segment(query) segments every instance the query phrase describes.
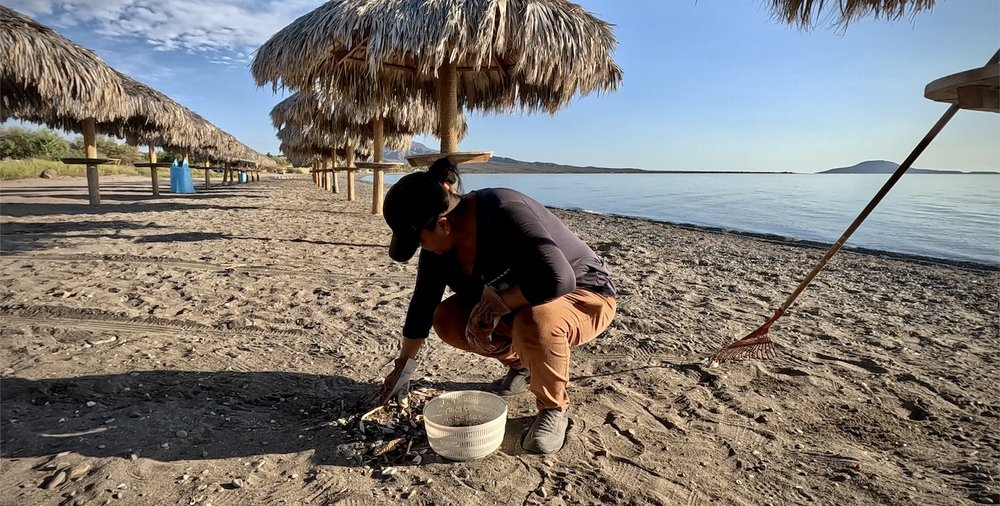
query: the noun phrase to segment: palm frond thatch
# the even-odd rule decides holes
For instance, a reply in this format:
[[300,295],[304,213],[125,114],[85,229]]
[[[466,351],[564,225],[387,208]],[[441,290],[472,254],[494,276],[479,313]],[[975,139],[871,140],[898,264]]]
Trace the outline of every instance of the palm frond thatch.
[[[336,92],[315,87],[309,90],[297,92],[277,104],[272,110],[270,115],[275,128],[280,129],[287,125],[293,125],[301,127],[310,126],[318,130],[333,130],[344,129],[351,125],[368,125],[376,118],[383,118],[383,131],[403,135],[420,135],[437,134],[439,116],[433,103],[426,97],[408,97],[400,95],[391,97],[385,101],[365,103],[342,99]],[[469,130],[464,115],[460,114],[458,118],[459,138],[463,138]]]
[[332,0],[289,24],[258,49],[250,68],[259,86],[270,82],[276,88],[306,89],[316,82],[344,91],[348,100],[367,98],[380,100],[397,94],[421,94],[436,98],[436,71],[444,63],[456,63],[459,73],[458,104],[466,110],[509,111],[518,108],[529,111],[542,110],[553,113],[570,102],[578,94],[617,90],[623,74],[611,56],[617,44],[610,25],[598,19],[579,6],[564,0],[357,0]]
[[0,6],[0,107],[0,120],[11,118],[31,120],[52,115],[76,121],[91,118],[101,121],[110,121],[128,116],[132,110],[119,76],[93,52],[73,43],[49,28],[9,8]]
[[771,0],[771,10],[775,17],[790,25],[797,25],[801,27],[812,27],[824,13],[830,17],[833,25],[845,26],[864,17],[873,16],[877,18],[883,17],[889,20],[896,20],[908,13],[914,14],[923,10],[929,10],[934,7],[935,0],[838,0],[834,2],[826,0]]
[[[308,126],[287,125],[278,131],[276,135],[283,145],[322,152],[332,149],[341,149],[347,146],[352,146],[356,149],[364,152],[367,158],[374,150],[374,142],[372,131],[364,125],[355,125],[347,124],[338,129],[330,130],[321,130]],[[409,149],[412,143],[412,136],[404,133],[384,131],[384,148],[396,151],[404,151]]]

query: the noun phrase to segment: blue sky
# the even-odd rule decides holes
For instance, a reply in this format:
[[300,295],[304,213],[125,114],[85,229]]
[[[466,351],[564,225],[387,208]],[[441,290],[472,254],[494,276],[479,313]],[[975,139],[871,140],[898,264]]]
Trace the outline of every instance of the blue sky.
[[[1000,2],[993,0],[939,0],[934,10],[892,21],[865,19],[843,30],[822,25],[805,32],[773,21],[765,0],[589,0],[578,2],[600,18],[614,24],[619,44],[615,57],[624,72],[624,83],[615,94],[582,97],[556,115],[471,115],[469,133],[460,146],[462,150],[492,150],[499,155],[528,161],[665,170],[743,170],[813,172],[873,159],[902,161],[947,107],[923,98],[924,85],[937,78],[984,64],[1000,45]],[[107,63],[167,94],[260,152],[277,152],[278,144],[267,113],[283,96],[255,86],[247,68],[252,51],[289,22],[323,3],[313,0],[10,0],[4,4],[38,19],[79,44],[96,51]],[[964,170],[1000,170],[1000,115],[961,110],[915,164],[919,167]],[[427,146],[438,147],[436,138],[416,138]]]

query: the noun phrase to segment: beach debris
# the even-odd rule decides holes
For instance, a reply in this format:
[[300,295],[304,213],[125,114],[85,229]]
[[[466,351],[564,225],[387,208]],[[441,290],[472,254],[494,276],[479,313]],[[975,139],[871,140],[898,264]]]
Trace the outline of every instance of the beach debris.
[[67,481],[67,477],[68,475],[66,471],[60,470],[53,475],[48,478],[46,482],[43,483],[42,488],[49,490],[53,489],[61,485]]
[[[426,452],[427,443],[422,424],[422,410],[426,402],[443,392],[437,389],[422,387],[412,388],[401,403],[392,402],[378,406],[363,413],[339,418],[335,424],[346,429],[356,428],[357,441],[349,445],[344,445],[338,450],[341,455],[358,463],[366,462],[373,466],[385,465],[387,469],[400,464],[419,464],[425,459],[416,452]],[[391,476],[395,471],[391,471],[387,474],[382,473],[377,476]]]
[[406,441],[406,438],[402,437],[398,437],[375,447],[372,451],[373,456],[380,456],[389,452],[393,451]]
[[82,463],[71,467],[68,472],[67,479],[74,480],[82,477],[85,475],[91,470],[92,466],[90,463]]
[[105,339],[97,340],[89,341],[91,340],[85,341],[92,346],[96,346],[110,343],[114,342],[118,340],[118,336],[112,336]]

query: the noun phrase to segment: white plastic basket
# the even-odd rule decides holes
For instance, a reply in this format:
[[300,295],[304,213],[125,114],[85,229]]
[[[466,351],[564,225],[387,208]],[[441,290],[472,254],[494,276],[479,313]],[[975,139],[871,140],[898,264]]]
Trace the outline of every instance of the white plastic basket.
[[507,414],[507,404],[501,397],[487,392],[477,391],[456,391],[442,394],[428,402],[425,406],[423,412],[425,428],[431,448],[441,456],[454,460],[469,460],[483,457],[498,449],[504,438]]

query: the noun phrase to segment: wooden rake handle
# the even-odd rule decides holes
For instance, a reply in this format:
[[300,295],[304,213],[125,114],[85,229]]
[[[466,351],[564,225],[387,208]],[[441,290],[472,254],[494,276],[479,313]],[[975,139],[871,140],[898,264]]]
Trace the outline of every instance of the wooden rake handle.
[[[834,255],[839,251],[849,238],[880,202],[960,108],[958,104],[952,104],[918,144],[841,236],[775,313],[773,317],[755,331],[719,351],[712,357],[713,361],[720,362],[750,357],[765,357],[773,355],[773,343],[768,334],[769,327],[782,316]],[[1000,62],[1000,50],[988,61],[987,65]]]
[[[833,245],[819,262],[780,307],[780,311],[784,313],[825,266],[829,260],[839,251],[849,238],[882,200],[885,196],[950,120],[960,108],[958,104],[953,104],[946,111],[881,188],[837,241]],[[987,64],[996,63],[1000,58],[1000,51],[996,52]]]

